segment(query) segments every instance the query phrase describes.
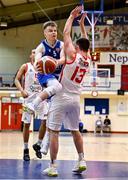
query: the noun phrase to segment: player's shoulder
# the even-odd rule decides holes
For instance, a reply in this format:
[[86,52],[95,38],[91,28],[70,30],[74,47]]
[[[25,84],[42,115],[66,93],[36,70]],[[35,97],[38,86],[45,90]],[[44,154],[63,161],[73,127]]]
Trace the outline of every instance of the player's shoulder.
[[20,68],[23,69],[25,69],[27,65],[27,63],[23,63],[25,64],[22,64]]
[[28,62],[24,64],[24,68],[27,69],[32,67],[33,66],[31,62]]
[[58,40],[57,38],[58,43],[59,41],[61,45],[62,44],[63,46],[64,42],[62,40]]
[[43,52],[45,48],[44,44],[42,42],[36,47],[35,52],[35,54],[38,54],[39,52]]
[[25,66],[32,66],[32,63],[31,62],[27,62],[26,64],[25,62]]
[[37,49],[43,46],[44,46],[44,41],[42,40],[38,45],[36,48]]
[[23,63],[25,64],[22,64],[18,71],[19,73],[24,74],[24,72],[26,72],[27,67],[27,63]]
[[60,48],[63,48],[64,46],[64,42],[60,40],[56,40],[60,43]]

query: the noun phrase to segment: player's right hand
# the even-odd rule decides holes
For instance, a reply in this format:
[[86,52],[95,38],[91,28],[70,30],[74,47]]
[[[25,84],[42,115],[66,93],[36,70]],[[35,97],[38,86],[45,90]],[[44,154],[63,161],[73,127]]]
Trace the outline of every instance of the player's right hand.
[[78,6],[72,10],[70,14],[71,15],[75,18],[79,16],[80,14],[81,16],[81,12],[83,7],[82,6]]

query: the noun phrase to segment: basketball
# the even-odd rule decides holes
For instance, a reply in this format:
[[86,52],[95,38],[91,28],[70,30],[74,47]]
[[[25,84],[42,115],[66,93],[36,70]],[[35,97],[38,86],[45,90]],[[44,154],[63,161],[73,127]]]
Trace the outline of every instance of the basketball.
[[37,71],[38,69],[40,73],[45,74],[49,74],[54,72],[57,66],[57,64],[54,58],[53,58],[49,56],[43,56],[37,63],[36,65],[37,69]]

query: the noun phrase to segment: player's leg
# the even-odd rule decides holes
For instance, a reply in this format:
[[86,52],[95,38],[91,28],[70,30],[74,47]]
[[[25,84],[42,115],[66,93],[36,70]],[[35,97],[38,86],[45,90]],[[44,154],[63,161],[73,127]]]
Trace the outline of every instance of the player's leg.
[[41,150],[40,150],[42,154],[47,155],[49,147],[50,141],[50,135],[48,129],[46,129],[45,136],[44,136],[41,148]]
[[83,139],[81,133],[80,134],[79,130],[75,131],[71,131],[73,138],[75,146],[77,150],[78,156],[78,161],[76,165],[72,171],[72,172],[77,173],[81,173],[82,171],[86,170],[87,167],[86,164],[84,157],[83,143]]
[[68,113],[65,121],[64,122],[64,126],[71,131],[73,138],[74,142],[78,155],[78,160],[77,164],[72,171],[76,173],[80,173],[85,170],[86,170],[86,163],[84,159],[83,141],[83,139],[81,133],[79,131],[79,124],[80,120],[79,118],[80,114],[80,110],[79,101],[74,101],[78,98],[72,97],[70,102],[71,103],[67,105],[67,112],[69,108],[69,112],[71,113]]
[[56,78],[52,78],[48,80],[47,81],[47,88],[46,88],[36,97],[32,103],[30,103],[27,105],[28,111],[28,113],[30,109],[30,113],[32,111],[36,111],[40,103],[44,100],[56,94],[61,91],[62,87],[62,86]]
[[54,177],[54,176],[58,176],[58,173],[56,165],[57,153],[58,155],[59,141],[58,143],[59,139],[58,141],[59,133],[59,131],[54,131],[49,129],[50,139],[50,154],[51,160],[48,168],[46,168],[43,172],[43,174]]
[[48,114],[47,127],[49,128],[50,138],[50,159],[51,159],[49,167],[43,171],[43,174],[45,174],[49,176],[57,176],[58,174],[57,168],[56,166],[56,162],[58,151],[59,145],[59,141],[58,136],[59,138],[59,132],[61,128],[63,116],[63,111],[62,113],[61,108],[58,108],[53,111],[52,111]]
[[[42,145],[41,146],[41,150],[40,150],[42,154],[46,155],[48,152],[50,141],[50,137],[49,133],[48,128],[46,128],[45,135],[43,138]],[[47,115],[46,118],[47,119],[48,114],[51,101],[50,99],[47,104],[47,108],[45,112],[46,112]],[[43,100],[43,102],[44,102],[44,101]]]
[[41,151],[41,147],[42,141],[45,135],[46,129],[46,120],[42,120],[41,123],[39,130],[38,141],[34,144],[33,145],[33,149],[35,150],[36,154],[37,157],[41,159],[42,157]]
[[46,101],[42,101],[44,102],[41,102],[38,108],[37,115],[39,120],[40,118],[41,120],[41,124],[39,129],[38,140],[33,146],[34,151],[35,149],[36,155],[37,157],[41,159],[42,157],[41,151],[40,151],[41,149],[42,141],[44,138],[46,130],[46,121],[49,107],[47,102]]
[[29,141],[29,130],[30,124],[32,117],[32,115],[26,112],[23,112],[22,119],[23,123],[24,121],[23,130],[23,137],[24,145],[23,158],[25,161],[29,161],[30,160],[29,151],[28,143]]

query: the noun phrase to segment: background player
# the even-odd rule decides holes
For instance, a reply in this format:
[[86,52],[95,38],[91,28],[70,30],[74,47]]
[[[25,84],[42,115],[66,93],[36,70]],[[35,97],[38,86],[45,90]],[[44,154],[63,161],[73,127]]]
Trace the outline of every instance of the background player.
[[[74,46],[70,36],[72,24],[75,17],[77,17],[80,13],[83,7],[79,6],[74,9],[71,13],[65,25],[64,32],[64,46],[66,57],[68,58],[61,74],[60,82],[62,83],[63,88],[61,92],[52,97],[52,100],[50,108],[48,115],[47,126],[49,128],[50,136],[50,154],[51,160],[49,168],[46,169],[42,172],[50,176],[57,176],[58,174],[56,166],[56,161],[58,150],[58,138],[59,132],[61,128],[62,122],[62,120],[64,124],[66,129],[69,128],[73,136],[74,143],[78,153],[78,162],[76,166],[73,170],[73,172],[77,173],[81,173],[82,171],[86,170],[86,163],[84,159],[83,140],[80,132],[79,131],[79,124],[80,118],[79,120],[80,112],[80,100],[81,84],[83,79],[85,75],[88,70],[90,62],[90,56],[88,56],[89,42],[89,40],[85,38],[81,38],[76,41],[76,45]],[[85,26],[84,25],[84,21],[85,15],[83,15],[81,21],[80,19],[81,27]],[[82,31],[83,33],[83,28]]]
[[[16,76],[15,79],[15,83],[16,87],[20,90],[21,93],[24,98],[24,103],[26,104],[32,101],[33,101],[42,89],[36,77],[36,73],[34,68],[33,65],[35,57],[35,50],[32,50],[30,57],[30,62],[27,63],[22,65],[18,71]],[[34,149],[36,149],[36,154],[39,159],[40,157],[41,159],[42,155],[39,150],[45,133],[46,127],[46,117],[48,109],[47,102],[43,101],[38,108],[38,113],[37,111],[38,117],[39,119],[43,120],[40,127],[39,132],[39,137],[37,144],[34,145]],[[29,161],[30,160],[28,144],[29,138],[29,133],[30,123],[33,117],[33,115],[27,112],[23,112],[22,117],[22,121],[24,122],[23,131],[24,149],[24,153],[23,158],[25,161]],[[22,79],[23,81],[25,83],[22,83]]]

